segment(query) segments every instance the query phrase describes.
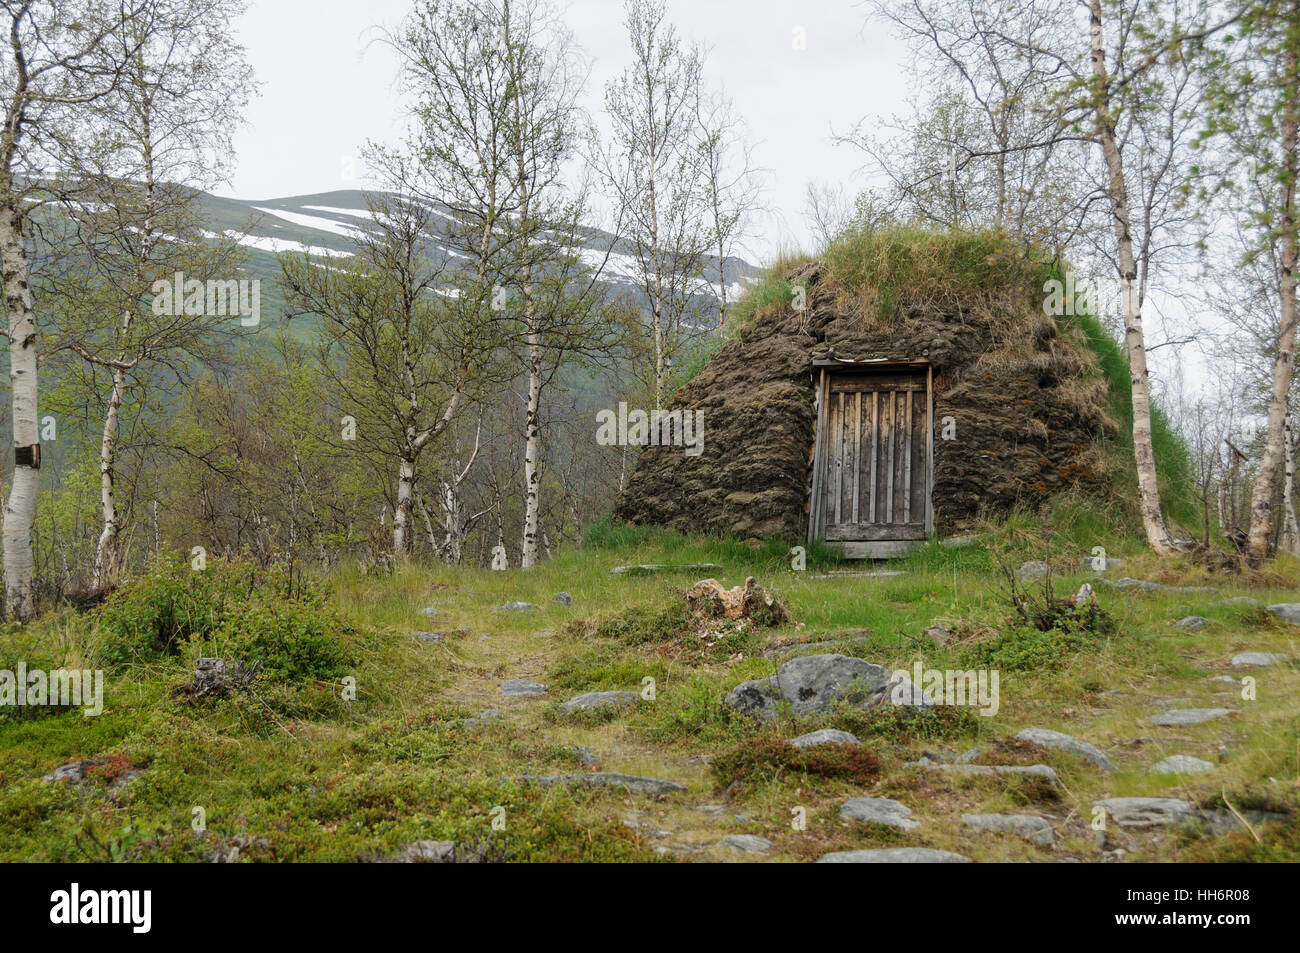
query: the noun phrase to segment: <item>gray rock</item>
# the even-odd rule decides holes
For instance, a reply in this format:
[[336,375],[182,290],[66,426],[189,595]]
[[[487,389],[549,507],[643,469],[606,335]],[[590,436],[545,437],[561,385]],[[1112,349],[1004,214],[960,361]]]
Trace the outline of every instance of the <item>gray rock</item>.
[[1222,682],[1232,684],[1240,684],[1239,679],[1233,676],[1221,675],[1213,676],[1210,680],[1218,682]]
[[824,711],[843,701],[864,708],[879,704],[887,695],[891,672],[880,666],[859,659],[836,654],[817,654],[794,659],[782,665],[773,677],[740,683],[726,697],[727,704],[743,712],[753,712],[765,717],[773,717],[779,704],[788,702],[797,718]]
[[907,768],[921,768],[965,775],[980,776],[1002,776],[1025,775],[1042,777],[1056,785],[1058,779],[1054,770],[1048,765],[981,765],[965,763],[937,763],[924,759],[904,764]]
[[500,717],[500,711],[497,709],[484,709],[479,713],[478,718],[481,720],[486,721],[496,719]]
[[833,729],[822,729],[810,733],[804,734],[790,740],[790,744],[799,748],[803,748],[831,744],[840,744],[857,745],[861,742],[852,734],[844,731]]
[[1216,709],[1174,709],[1149,717],[1146,721],[1150,724],[1164,726],[1180,726],[1196,724],[1229,716],[1233,713],[1227,709],[1214,708]]
[[565,607],[572,607],[573,603],[572,597],[566,592],[559,592],[554,597],[555,602]]
[[454,858],[456,843],[452,841],[441,841],[423,840],[407,844],[393,860],[398,863],[444,863],[451,862]]
[[1231,659],[1231,663],[1234,667],[1251,666],[1269,666],[1289,660],[1286,654],[1258,652],[1252,652],[1238,653]]
[[430,606],[419,609],[419,614],[432,618],[440,616],[441,612],[435,607]]
[[1148,773],[1160,775],[1185,775],[1206,773],[1213,770],[1214,764],[1194,757],[1183,755],[1172,755],[1161,760],[1151,767]]
[[1100,581],[1118,588],[1124,589],[1135,588],[1145,591],[1155,591],[1193,593],[1213,593],[1218,591],[1211,587],[1183,586],[1175,586],[1135,579],[1130,577],[1124,577],[1113,582],[1104,579]]
[[1210,624],[1210,620],[1201,616],[1194,615],[1181,618],[1172,625],[1174,629],[1185,631],[1197,631]]
[[535,605],[527,602],[514,601],[494,608],[498,611],[522,611],[535,610],[539,607]]
[[718,842],[718,846],[745,852],[763,852],[769,850],[772,846],[772,842],[759,836],[746,834],[728,835]]
[[71,781],[79,783],[85,779],[87,769],[97,766],[102,762],[79,760],[63,764],[41,778],[43,782]]
[[966,814],[961,817],[962,822],[968,826],[980,830],[1014,833],[1024,837],[1037,844],[1047,846],[1053,843],[1054,835],[1051,825],[1044,819],[1035,815],[1023,814]]
[[954,634],[952,629],[946,625],[942,624],[933,624],[924,630],[922,635],[938,647],[944,647],[950,642]]
[[1108,757],[1095,746],[1060,732],[1041,728],[1027,728],[1016,735],[1018,740],[1026,741],[1046,747],[1066,751],[1086,758],[1104,771],[1113,772],[1114,766]]
[[952,852],[934,849],[913,847],[855,850],[829,853],[818,859],[817,863],[972,863],[969,858]]
[[1117,569],[1122,566],[1123,560],[1118,558],[1104,557],[1104,563],[1101,557],[1083,556],[1081,559],[1081,566],[1084,571],[1095,572],[1105,572]]
[[414,632],[413,635],[417,640],[425,642],[442,642],[444,637],[442,632],[421,632]]
[[1257,599],[1246,595],[1222,599],[1212,604],[1215,606],[1236,606],[1259,607],[1263,604]]
[[1099,800],[1092,806],[1104,808],[1107,816],[1123,827],[1150,827],[1177,824],[1195,817],[1195,806],[1188,801],[1172,798],[1150,797],[1119,797]]
[[563,711],[567,713],[610,706],[619,707],[634,705],[639,701],[640,697],[639,693],[634,691],[599,691],[585,693],[569,700],[563,704]]
[[847,800],[839,811],[841,819],[866,823],[873,823],[905,830],[911,830],[920,826],[919,822],[911,819],[912,810],[899,802],[888,798],[860,797]]
[[543,696],[547,694],[547,687],[543,684],[523,679],[512,679],[502,682],[499,693],[508,697],[532,697]]
[[1045,578],[1049,570],[1048,564],[1040,560],[1030,560],[1021,564],[1017,571],[1018,578],[1022,581],[1030,581]]
[[1293,603],[1289,604],[1284,603],[1266,606],[1266,611],[1271,613],[1290,623],[1296,624],[1300,624],[1300,603]]
[[546,776],[524,775],[518,779],[521,783],[533,784],[543,787],[568,784],[584,784],[592,786],[621,787],[633,793],[655,796],[688,790],[684,785],[664,779],[628,775],[614,772],[593,772],[587,773]]

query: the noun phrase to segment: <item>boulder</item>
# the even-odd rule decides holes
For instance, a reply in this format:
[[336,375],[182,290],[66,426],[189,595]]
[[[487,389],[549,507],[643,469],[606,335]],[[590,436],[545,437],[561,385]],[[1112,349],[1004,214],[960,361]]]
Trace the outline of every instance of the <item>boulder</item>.
[[619,708],[637,704],[640,699],[640,693],[633,691],[599,691],[585,693],[569,700],[563,704],[563,710],[567,715],[577,711],[613,706]]
[[772,846],[772,842],[759,836],[746,834],[727,835],[718,843],[717,847],[728,848],[744,852],[763,852],[769,850]]
[[816,731],[802,735],[790,740],[790,744],[799,748],[804,748],[832,744],[838,744],[857,745],[861,742],[852,734],[844,731],[833,729],[821,729]]
[[494,608],[498,611],[523,611],[536,610],[538,607],[534,604],[518,601],[513,601]]
[[1021,564],[1017,571],[1017,577],[1022,581],[1031,581],[1045,578],[1049,571],[1049,567],[1046,562],[1039,560],[1030,560]]
[[1022,814],[966,814],[961,817],[962,822],[968,826],[980,830],[1013,833],[1024,837],[1036,844],[1047,846],[1052,844],[1054,836],[1051,825],[1044,819],[1036,815]]
[[920,827],[919,822],[911,819],[912,810],[899,802],[890,798],[860,797],[847,800],[839,811],[841,819],[865,823],[873,823],[905,830],[910,830]]
[[969,858],[949,851],[915,847],[902,847],[900,848],[853,850],[829,853],[818,859],[817,863],[972,863]]
[[523,679],[512,679],[502,682],[499,693],[508,697],[532,697],[543,696],[547,694],[547,687],[543,684]]
[[1192,803],[1181,799],[1154,797],[1119,797],[1099,800],[1092,806],[1104,808],[1107,816],[1123,827],[1154,827],[1180,823],[1195,817],[1196,808]]
[[1114,766],[1108,757],[1095,746],[1060,732],[1041,728],[1027,728],[1016,735],[1018,740],[1027,741],[1041,746],[1069,752],[1085,758],[1104,771],[1113,772]]
[[1213,770],[1214,764],[1194,757],[1183,755],[1172,755],[1161,760],[1151,767],[1147,773],[1161,775],[1185,775],[1206,773]]
[[573,607],[573,598],[566,592],[559,592],[553,597],[555,602],[565,607]]
[[764,717],[773,717],[780,703],[789,703],[797,718],[825,711],[835,704],[843,702],[862,708],[872,707],[887,697],[892,673],[881,666],[856,658],[835,654],[819,654],[795,658],[781,666],[774,676],[742,683],[731,690],[726,699],[727,704],[740,711],[757,713]]
[[1231,663],[1234,667],[1253,666],[1269,666],[1286,661],[1290,658],[1286,654],[1258,652],[1252,651],[1237,654],[1231,659]]
[[1290,623],[1296,624],[1300,624],[1300,603],[1294,603],[1288,604],[1287,603],[1270,605],[1266,607],[1267,611]]
[[1172,624],[1174,629],[1182,631],[1197,631],[1210,624],[1210,620],[1201,616],[1193,615],[1180,619]]

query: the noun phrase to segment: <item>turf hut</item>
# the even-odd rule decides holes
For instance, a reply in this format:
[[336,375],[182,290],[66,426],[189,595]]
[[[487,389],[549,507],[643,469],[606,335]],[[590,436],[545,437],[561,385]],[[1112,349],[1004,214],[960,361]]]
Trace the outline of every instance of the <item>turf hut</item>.
[[703,411],[703,452],[693,456],[674,446],[645,446],[614,514],[621,520],[758,539],[838,542],[849,557],[895,556],[932,534],[952,535],[987,515],[1021,506],[1037,506],[1067,487],[1104,490],[1108,483],[1096,441],[1116,426],[1108,411],[1107,385],[1071,303],[1051,294],[1054,271],[1040,254],[997,235],[892,231],[846,237],[833,244],[821,261],[807,263],[750,290],[730,338],[672,398],[668,409]]

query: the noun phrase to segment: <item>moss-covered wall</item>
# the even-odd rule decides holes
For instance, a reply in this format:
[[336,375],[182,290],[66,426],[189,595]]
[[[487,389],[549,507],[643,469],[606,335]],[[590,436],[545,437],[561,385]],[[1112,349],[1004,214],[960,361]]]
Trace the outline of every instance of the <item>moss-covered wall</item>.
[[[813,360],[831,351],[840,359],[929,360],[934,371],[936,433],[933,495],[936,529],[942,535],[964,528],[985,513],[1040,503],[1061,489],[1079,484],[1101,490],[1107,482],[1093,440],[1112,425],[1105,413],[1105,385],[1090,352],[1043,313],[1031,287],[996,304],[985,301],[970,309],[909,307],[890,321],[864,315],[831,288],[817,263],[794,272],[788,281],[806,290],[806,309],[800,313],[784,304],[761,310],[738,338],[722,347],[693,380],[678,391],[669,407],[704,411],[704,451],[693,457],[674,447],[645,447],[614,515],[631,523],[667,525],[688,532],[709,531],[762,540],[774,536],[799,543],[806,533],[815,419]],[[938,439],[946,416],[956,425],[953,441]]]

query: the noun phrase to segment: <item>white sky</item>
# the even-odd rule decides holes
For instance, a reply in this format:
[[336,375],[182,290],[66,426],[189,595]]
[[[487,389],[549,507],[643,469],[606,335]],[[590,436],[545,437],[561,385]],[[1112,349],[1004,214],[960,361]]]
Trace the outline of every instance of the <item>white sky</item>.
[[[809,180],[843,184],[851,195],[864,186],[859,153],[831,142],[831,130],[844,131],[863,117],[905,112],[904,49],[878,26],[867,27],[865,9],[852,0],[668,0],[668,16],[685,38],[708,46],[707,79],[732,97],[755,142],[755,163],[768,171],[766,205],[772,211],[755,222],[746,257],[761,262],[783,244],[812,245],[804,215],[804,191]],[[239,30],[261,87],[247,114],[249,122],[232,137],[238,165],[224,194],[254,200],[369,186],[358,158],[366,140],[396,142],[405,123],[395,89],[396,63],[389,49],[375,41],[377,25],[395,26],[411,7],[411,0],[252,0]],[[566,20],[591,67],[587,107],[598,109],[604,86],[631,58],[624,34],[621,0],[571,0],[564,7]],[[807,49],[795,50],[796,29],[803,29]]]

